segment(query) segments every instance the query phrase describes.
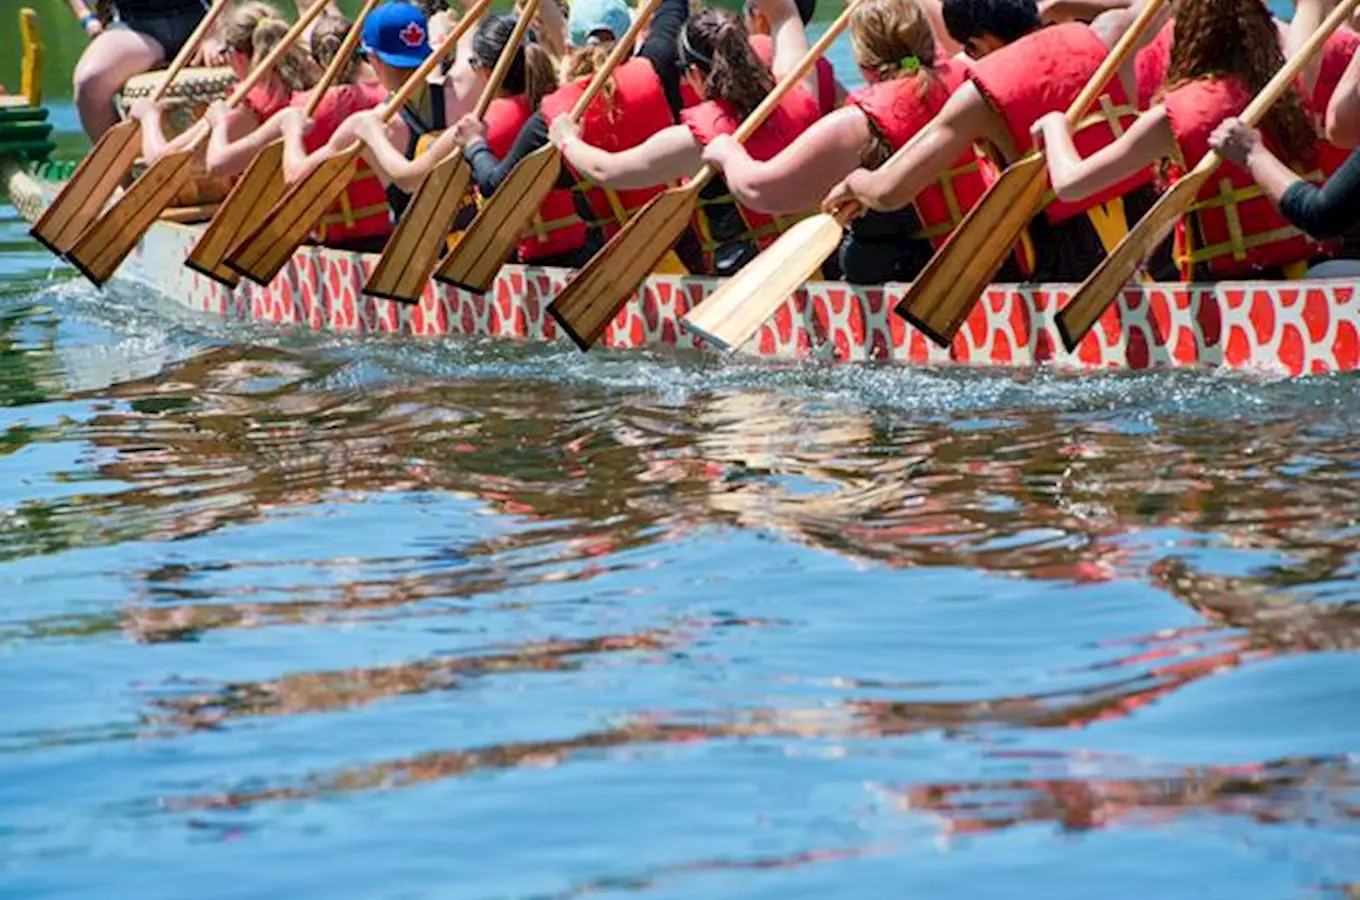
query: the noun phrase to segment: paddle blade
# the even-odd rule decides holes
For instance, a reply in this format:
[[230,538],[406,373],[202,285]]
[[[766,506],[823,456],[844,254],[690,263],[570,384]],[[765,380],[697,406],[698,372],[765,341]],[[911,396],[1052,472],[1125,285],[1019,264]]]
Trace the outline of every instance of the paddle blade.
[[489,290],[500,268],[510,256],[548,194],[555,185],[561,170],[561,155],[555,147],[547,145],[525,157],[507,177],[483,207],[457,245],[445,258],[434,276],[439,280],[479,294]]
[[165,210],[174,197],[189,181],[193,174],[195,150],[185,150],[169,154],[156,161],[119,199],[109,210],[79,236],[67,255],[68,260],[98,287],[109,280],[126,257]]
[[1036,154],[1011,165],[965,217],[948,241],[937,251],[896,308],[897,312],[937,344],[947,348],[985,289],[995,276],[1031,218],[1041,210],[1048,183],[1045,157]]
[[796,223],[775,242],[681,319],[685,327],[721,349],[728,350],[741,347],[799,287],[816,273],[821,265],[840,245],[845,227],[831,214],[816,214]]
[[302,180],[293,185],[266,215],[265,220],[236,247],[227,254],[226,265],[258,285],[267,286],[307,238],[311,230],[327,209],[341,197],[353,176],[361,146],[356,146],[353,150],[327,160]]
[[697,206],[700,186],[687,186],[668,190],[656,196],[623,227],[576,275],[549,306],[547,310],[582,351],[586,351],[597,341],[620,310],[687,228]]
[[1214,173],[1210,170],[1205,172],[1195,171],[1177,181],[1138,222],[1099,266],[1082,284],[1069,302],[1056,316],[1056,325],[1065,348],[1071,353],[1137,272],[1137,268],[1151,255],[1189,209],[1205,183]]
[[224,260],[229,250],[262,224],[271,209],[282,197],[287,187],[283,173],[283,142],[279,140],[266,146],[254,159],[246,171],[235,183],[210,223],[189,254],[184,264],[231,289],[239,284],[241,276],[225,264]]
[[364,288],[366,294],[410,304],[418,302],[438,262],[452,223],[463,203],[471,176],[471,168],[460,152],[455,152],[432,171],[412,198]]
[[30,235],[58,256],[66,255],[81,234],[95,222],[110,198],[128,173],[141,151],[141,128],[139,120],[120,122],[105,132],[79,165],[66,185],[31,229]]

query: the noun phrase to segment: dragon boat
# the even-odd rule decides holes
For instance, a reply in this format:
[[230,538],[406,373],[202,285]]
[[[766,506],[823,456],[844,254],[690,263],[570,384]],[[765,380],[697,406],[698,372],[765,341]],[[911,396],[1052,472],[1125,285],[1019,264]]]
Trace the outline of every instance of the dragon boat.
[[[1287,282],[1149,283],[1131,285],[1073,352],[1064,351],[1054,317],[1076,288],[1069,284],[996,284],[989,287],[950,347],[941,349],[893,312],[909,285],[862,286],[836,282],[809,282],[789,297],[739,352],[769,358],[1025,367],[1046,364],[1070,368],[1139,370],[1156,367],[1218,367],[1303,375],[1351,371],[1360,366],[1360,300],[1355,279]],[[230,184],[201,179],[146,234],[117,277],[149,288],[154,294],[201,313],[226,319],[356,335],[386,335],[423,339],[468,336],[539,341],[564,340],[546,307],[572,275],[571,270],[506,265],[485,296],[431,281],[417,304],[407,305],[364,295],[363,288],[379,256],[305,245],[267,287],[244,283],[232,290],[184,266],[184,261]],[[41,46],[32,12],[21,11],[25,72],[22,93],[0,99],[0,183],[11,204],[29,221],[36,221],[73,171],[75,162],[55,162],[38,76]],[[649,278],[606,330],[600,346],[621,350],[657,346],[706,349],[703,339],[687,331],[680,318],[718,288],[717,278],[658,275]],[[229,71],[188,69],[167,92],[170,128],[183,127],[231,85]],[[130,82],[123,95],[124,104],[161,76],[155,72]]]

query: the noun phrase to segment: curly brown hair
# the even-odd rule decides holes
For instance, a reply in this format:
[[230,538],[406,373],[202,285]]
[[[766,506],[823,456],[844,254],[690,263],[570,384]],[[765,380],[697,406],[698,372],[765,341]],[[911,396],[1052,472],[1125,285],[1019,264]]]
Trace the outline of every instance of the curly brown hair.
[[774,76],[751,48],[747,27],[739,16],[728,10],[706,8],[690,18],[682,29],[679,42],[679,54],[682,65],[696,67],[704,77],[704,89],[708,98],[726,100],[742,120],[750,115],[774,87]]
[[[1258,94],[1285,62],[1277,26],[1263,0],[1181,0],[1176,15],[1170,64],[1159,95],[1188,81],[1212,77],[1239,76],[1253,95]],[[1310,166],[1315,157],[1318,135],[1306,114],[1299,94],[1292,86],[1263,118],[1262,130],[1294,166]]]

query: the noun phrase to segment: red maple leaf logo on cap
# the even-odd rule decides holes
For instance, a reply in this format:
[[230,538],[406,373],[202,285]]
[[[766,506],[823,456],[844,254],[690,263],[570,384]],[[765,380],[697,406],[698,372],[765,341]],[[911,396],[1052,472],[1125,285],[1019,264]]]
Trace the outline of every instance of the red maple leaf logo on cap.
[[424,43],[426,34],[424,29],[417,22],[411,22],[398,34],[403,43],[412,48],[419,48]]

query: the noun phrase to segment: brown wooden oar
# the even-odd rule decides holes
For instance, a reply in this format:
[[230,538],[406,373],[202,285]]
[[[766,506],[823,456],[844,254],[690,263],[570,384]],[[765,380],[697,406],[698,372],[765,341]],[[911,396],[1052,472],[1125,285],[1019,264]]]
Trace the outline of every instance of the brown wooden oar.
[[[913,282],[896,311],[940,346],[948,347],[987,285],[991,282],[1031,218],[1042,210],[1048,187],[1047,166],[1043,151],[1037,150],[1007,168]],[[1167,0],[1148,0],[1066,112],[1067,121],[1074,127],[1134,51],[1140,39]]]
[[[105,283],[164,211],[172,199],[194,175],[194,161],[199,149],[208,138],[206,123],[201,120],[192,127],[199,129],[199,135],[183,149],[166,154],[155,162],[106,213],[80,235],[67,255],[68,261],[98,287]],[[262,61],[233,91],[226,104],[233,108],[241,103],[249,92],[264,78],[306,29],[323,11],[325,3],[317,3],[289,29]]]
[[[653,198],[587,263],[549,306],[548,311],[583,352],[596,342],[627,301],[689,226],[703,189],[718,172],[712,165],[704,165],[685,185],[669,189]],[[853,0],[801,59],[746,118],[733,135],[737,143],[745,143],[774,112],[787,93],[801,81],[845,29],[861,0]]]
[[[270,143],[257,154],[243,175],[238,178],[217,212],[191,251],[185,265],[232,289],[239,284],[240,275],[222,262],[228,251],[241,239],[255,230],[287,189],[283,168],[284,140],[278,139]],[[311,93],[304,114],[310,119],[347,65],[362,36],[362,26],[368,15],[382,0],[366,0],[335,57]]]
[[[437,264],[451,223],[463,203],[471,177],[471,167],[464,157],[460,145],[426,177],[412,198],[364,288],[366,294],[406,303],[415,303],[424,291]],[[521,43],[539,6],[539,0],[529,0],[519,12],[519,18],[491,73],[473,113],[479,119],[484,117],[521,49]]]
[[[1173,229],[1177,221],[1190,210],[1201,190],[1223,161],[1217,151],[1211,150],[1192,171],[1177,181],[1136,224],[1095,271],[1085,280],[1071,300],[1057,315],[1056,323],[1063,345],[1072,352],[1134,275],[1137,269]],[[1360,0],[1346,0],[1338,5],[1294,56],[1290,58],[1252,100],[1239,118],[1247,125],[1255,128],[1277,101],[1290,89],[1301,70],[1314,58],[1334,31],[1346,22]]]
[[[435,275],[438,280],[484,294],[490,287],[498,271],[511,254],[560,176],[562,162],[559,149],[549,143],[523,158],[487,201],[457,245],[445,258]],[[632,54],[637,38],[661,0],[644,0],[627,32],[616,40],[614,47],[569,114],[572,121],[579,122],[594,99],[607,83],[615,68]]]
[[[117,124],[104,133],[79,165],[66,185],[30,230],[29,234],[59,257],[70,250],[82,232],[97,219],[110,198],[124,180],[141,151],[141,123],[137,120],[129,120]],[[165,76],[150,97],[152,102],[159,102],[194,54],[216,21],[229,4],[230,0],[216,0],[166,71]]]
[[[268,285],[306,239],[319,219],[343,194],[353,177],[365,145],[356,139],[352,146],[338,155],[323,162],[304,178],[293,184],[268,213],[264,221],[226,256],[226,265],[262,287]],[[379,116],[383,122],[389,121],[423,86],[442,58],[456,48],[461,37],[478,22],[489,8],[492,0],[478,0],[463,16],[452,31],[411,74],[401,88],[380,107]]]

